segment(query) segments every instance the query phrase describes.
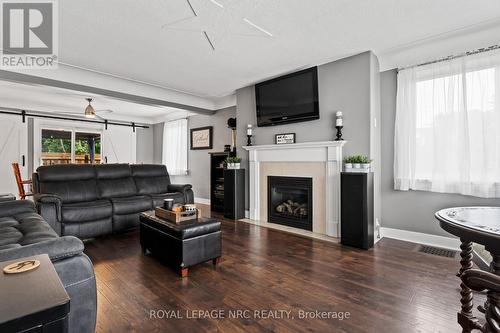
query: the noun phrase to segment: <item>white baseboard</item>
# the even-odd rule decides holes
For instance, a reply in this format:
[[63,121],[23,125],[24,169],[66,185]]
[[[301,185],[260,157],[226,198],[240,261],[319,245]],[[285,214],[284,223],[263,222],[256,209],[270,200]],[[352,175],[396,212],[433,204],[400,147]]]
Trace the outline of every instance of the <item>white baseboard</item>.
[[195,203],[205,204],[210,205],[210,199],[202,198],[195,197],[194,200]]
[[434,246],[447,249],[458,250],[461,243],[459,239],[455,238],[434,235],[422,233],[390,228],[381,227],[380,230],[381,234],[381,238],[387,237],[405,241]]

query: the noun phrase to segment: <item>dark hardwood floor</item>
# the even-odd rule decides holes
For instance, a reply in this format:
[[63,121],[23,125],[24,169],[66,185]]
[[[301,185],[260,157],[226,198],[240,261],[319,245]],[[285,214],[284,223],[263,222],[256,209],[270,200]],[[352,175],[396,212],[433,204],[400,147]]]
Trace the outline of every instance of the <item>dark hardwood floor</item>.
[[[458,269],[458,260],[443,258],[415,252],[416,244],[383,238],[372,250],[364,251],[238,222],[223,219],[223,256],[221,264],[215,269],[210,261],[190,269],[189,278],[182,279],[172,270],[150,255],[142,256],[137,231],[86,241],[86,252],[93,261],[97,278],[98,294],[97,332],[350,332],[460,332],[455,316],[459,305],[459,281],[455,274]],[[299,319],[300,311],[350,312],[349,319]],[[257,318],[253,310],[277,310],[290,311],[290,319]],[[226,318],[190,319],[188,315],[200,314],[198,310],[221,310]],[[177,311],[185,319],[150,318],[151,310]],[[228,318],[230,310],[250,310],[246,319]],[[260,312],[261,316],[272,313]]]

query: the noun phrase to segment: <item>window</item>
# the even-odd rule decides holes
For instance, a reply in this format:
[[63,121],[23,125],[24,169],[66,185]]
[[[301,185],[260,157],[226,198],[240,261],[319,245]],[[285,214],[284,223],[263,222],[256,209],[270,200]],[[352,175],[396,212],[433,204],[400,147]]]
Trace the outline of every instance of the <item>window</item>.
[[182,119],[173,121],[164,123],[163,140],[163,155],[162,153],[163,164],[165,164],[170,175],[186,175],[188,171],[187,167],[188,167],[187,157],[188,147],[187,139],[188,135],[187,123],[187,119]]
[[83,164],[90,164],[101,163],[101,134],[97,132],[76,131],[69,129],[59,129],[41,128],[41,144],[40,165],[68,164],[72,163]]
[[394,172],[395,190],[423,190],[437,192],[456,193],[481,197],[500,197],[500,51],[490,51],[443,62],[402,70],[398,74],[397,111],[395,129],[395,149]]
[[75,163],[80,164],[97,164],[101,163],[101,136],[99,133],[95,133],[75,132]]
[[72,134],[70,131],[58,130],[42,129],[41,146],[42,150],[41,159],[41,165],[68,164],[71,163],[72,159],[71,138]]

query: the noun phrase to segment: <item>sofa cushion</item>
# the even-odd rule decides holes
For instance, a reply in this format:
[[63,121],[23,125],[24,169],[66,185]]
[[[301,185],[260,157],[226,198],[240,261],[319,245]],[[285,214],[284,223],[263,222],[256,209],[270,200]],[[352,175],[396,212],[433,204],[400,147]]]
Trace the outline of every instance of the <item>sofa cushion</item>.
[[131,214],[146,211],[152,209],[152,199],[148,196],[138,195],[140,196],[135,196],[115,198],[110,199],[112,203],[113,207],[113,213],[116,215],[120,215]]
[[103,165],[94,165],[96,173],[98,189],[99,189],[100,198],[125,197],[133,196],[137,194],[137,189],[131,174],[131,170],[129,164],[108,164],[110,165],[103,164]]
[[0,249],[5,249],[28,245],[58,238],[58,236],[52,228],[37,214],[33,212],[27,212],[0,218]]
[[105,199],[92,201],[67,204],[63,204],[62,209],[62,219],[64,223],[75,223],[99,220],[102,219],[107,218],[112,216],[112,206],[110,201]]
[[132,165],[131,166],[132,175],[136,185],[139,194],[152,194],[163,193],[168,192],[168,187],[170,183],[170,178],[166,168],[164,165],[142,164]]
[[42,166],[37,169],[37,192],[47,194],[54,194],[60,197],[63,203],[67,203],[96,200],[98,196],[97,186],[95,178],[95,172],[92,165],[72,165],[62,165]]
[[170,193],[150,194],[149,195],[152,199],[153,203],[153,207],[162,207],[163,205],[163,200],[169,198],[170,198],[174,199],[174,203],[184,204],[184,197],[183,193],[177,192],[172,192]]

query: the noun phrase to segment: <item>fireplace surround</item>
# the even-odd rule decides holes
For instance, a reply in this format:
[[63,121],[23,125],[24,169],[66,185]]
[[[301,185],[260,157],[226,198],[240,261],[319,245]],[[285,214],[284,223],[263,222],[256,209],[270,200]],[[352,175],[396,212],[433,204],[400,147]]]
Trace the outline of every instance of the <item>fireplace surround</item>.
[[267,199],[267,176],[311,177],[313,181],[313,195],[314,217],[312,223],[312,232],[333,237],[340,237],[340,174],[342,163],[342,148],[346,141],[324,141],[322,142],[309,142],[277,145],[273,144],[267,145],[243,146],[249,153],[248,157],[249,163],[249,218],[257,224],[268,222]]
[[312,178],[303,177],[268,176],[268,194],[267,198],[268,202],[268,222],[272,223],[276,223],[305,230],[312,231],[313,204],[312,185]]

